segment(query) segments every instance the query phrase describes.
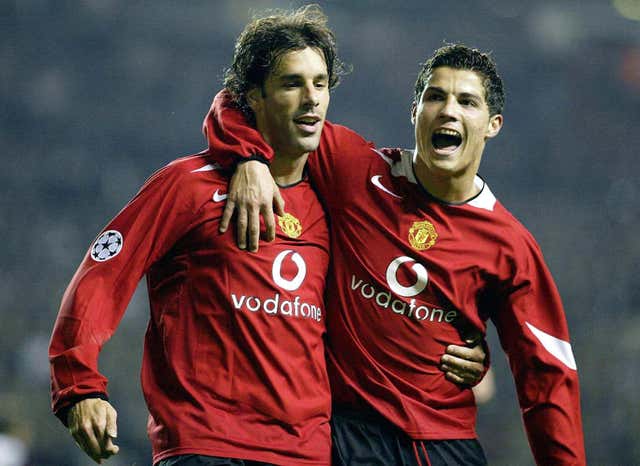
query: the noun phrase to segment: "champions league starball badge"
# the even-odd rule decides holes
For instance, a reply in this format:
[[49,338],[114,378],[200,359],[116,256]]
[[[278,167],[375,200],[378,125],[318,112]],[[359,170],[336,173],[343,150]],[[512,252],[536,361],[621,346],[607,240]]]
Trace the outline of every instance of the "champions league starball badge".
[[118,255],[122,248],[123,244],[123,237],[117,230],[109,230],[102,233],[97,239],[93,245],[90,252],[92,259],[98,262],[103,262],[109,260]]

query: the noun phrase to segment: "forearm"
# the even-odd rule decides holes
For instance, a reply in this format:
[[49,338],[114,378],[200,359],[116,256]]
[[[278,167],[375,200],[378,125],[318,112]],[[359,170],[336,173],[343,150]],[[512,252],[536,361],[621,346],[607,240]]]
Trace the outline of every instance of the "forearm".
[[[583,439],[579,402],[576,402],[577,406],[561,406],[550,403],[540,403],[523,412],[523,417],[530,445],[537,464],[541,466],[548,465],[569,466],[586,464]],[[574,399],[578,395],[572,391],[564,396]]]

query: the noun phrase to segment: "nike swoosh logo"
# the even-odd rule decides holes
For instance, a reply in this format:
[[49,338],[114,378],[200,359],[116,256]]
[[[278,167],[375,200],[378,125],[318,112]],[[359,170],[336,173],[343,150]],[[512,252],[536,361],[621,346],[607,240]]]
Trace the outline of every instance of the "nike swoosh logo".
[[371,181],[373,185],[385,192],[396,198],[400,199],[403,197],[394,193],[381,184],[380,180],[382,177],[382,175],[376,175],[371,178]]
[[220,194],[218,189],[214,192],[213,197],[213,201],[216,202],[220,202],[226,199],[227,199],[228,195],[226,194]]
[[191,173],[201,172],[208,171],[216,170],[220,168],[221,168],[219,164],[215,163],[213,164],[208,164],[201,167],[197,169],[192,170]]

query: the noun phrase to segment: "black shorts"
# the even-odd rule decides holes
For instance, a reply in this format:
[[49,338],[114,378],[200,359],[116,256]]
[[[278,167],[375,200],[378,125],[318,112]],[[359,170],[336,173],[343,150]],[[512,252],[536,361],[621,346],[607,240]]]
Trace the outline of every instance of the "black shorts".
[[414,440],[383,417],[373,412],[362,413],[334,407],[331,420],[332,432],[332,466],[486,466],[487,462],[482,447],[476,439],[453,440]]
[[187,455],[181,455],[167,458],[158,462],[155,466],[276,466],[270,463],[269,463],[231,458],[217,457],[193,454],[189,454]]

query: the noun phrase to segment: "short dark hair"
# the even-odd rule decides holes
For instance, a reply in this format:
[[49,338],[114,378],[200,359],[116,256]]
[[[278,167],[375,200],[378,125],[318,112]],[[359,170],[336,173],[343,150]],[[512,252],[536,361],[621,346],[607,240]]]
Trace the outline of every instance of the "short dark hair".
[[432,56],[423,64],[416,81],[414,99],[417,104],[435,68],[442,67],[450,67],[455,69],[470,70],[480,73],[483,77],[483,83],[485,91],[485,99],[488,105],[490,115],[502,114],[504,106],[504,92],[502,78],[498,75],[495,62],[492,57],[488,54],[461,44],[448,44],[436,50]]
[[247,25],[236,41],[233,62],[225,73],[224,85],[231,93],[235,102],[246,115],[252,118],[253,113],[248,104],[246,97],[247,92],[253,88],[262,88],[269,74],[274,68],[283,54],[308,47],[315,48],[322,52],[327,66],[329,89],[333,89],[339,82],[339,77],[343,72],[343,65],[337,56],[337,49],[334,35],[327,25],[327,18],[320,6],[311,4],[292,11],[272,10],[268,16],[257,16]]

